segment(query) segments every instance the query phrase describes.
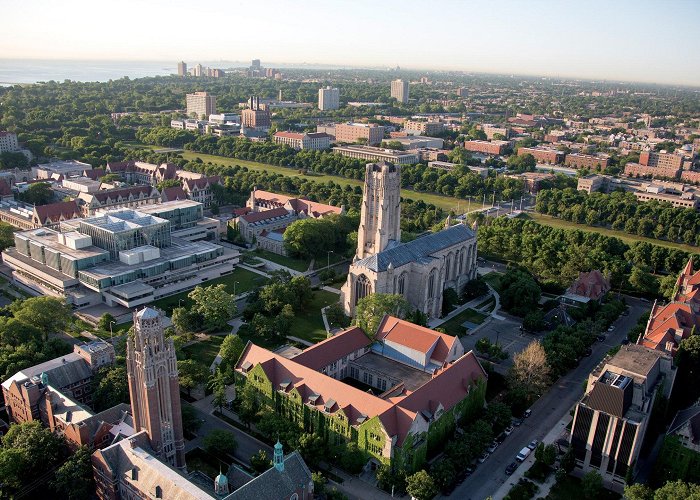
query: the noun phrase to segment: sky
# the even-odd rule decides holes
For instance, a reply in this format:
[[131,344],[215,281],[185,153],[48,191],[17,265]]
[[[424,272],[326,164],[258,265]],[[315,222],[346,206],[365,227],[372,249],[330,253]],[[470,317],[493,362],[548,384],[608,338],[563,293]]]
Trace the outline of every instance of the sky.
[[322,0],[211,0],[204,2],[177,0],[1,0],[0,59],[57,59],[187,61],[239,61],[260,58],[264,66],[300,63],[363,67],[399,67],[409,69],[435,69],[680,84],[700,86],[700,0],[486,0]]

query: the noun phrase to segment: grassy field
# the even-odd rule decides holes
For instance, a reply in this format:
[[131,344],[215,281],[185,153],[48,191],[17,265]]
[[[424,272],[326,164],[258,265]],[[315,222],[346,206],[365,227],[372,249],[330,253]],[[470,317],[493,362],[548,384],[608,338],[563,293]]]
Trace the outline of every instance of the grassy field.
[[209,367],[216,357],[219,351],[222,341],[223,343],[224,336],[210,336],[209,340],[196,343],[183,348],[183,350],[189,359],[193,359]]
[[492,271],[484,275],[483,279],[497,291],[499,290],[500,284],[500,278],[502,275],[501,273]]
[[[228,293],[234,293],[234,283],[236,294],[240,294],[261,285],[265,282],[265,278],[262,276],[242,268],[236,268],[231,274],[215,279],[204,282],[201,285],[206,286],[224,284]],[[188,298],[189,290],[178,294],[163,298],[153,302],[152,305],[164,310],[168,316],[171,314],[173,309],[179,306],[180,301],[182,301],[182,305],[187,307],[192,305],[192,301]]]
[[327,335],[323,322],[321,312],[322,308],[339,301],[339,296],[334,293],[316,289],[313,293],[313,299],[303,314],[295,316],[290,329],[290,335],[313,342],[318,342],[325,339]]
[[262,249],[258,249],[253,252],[250,255],[271,261],[278,264],[300,272],[306,272],[308,269],[310,264],[310,260],[303,260],[277,254]]
[[454,336],[462,336],[466,331],[465,327],[461,325],[466,321],[476,324],[480,324],[485,320],[487,316],[472,309],[468,308],[440,326],[447,333]]
[[[304,175],[299,173],[297,169],[271,165],[250,161],[186,151],[181,153],[182,157],[188,160],[199,158],[203,161],[227,166],[238,165],[247,167],[251,170],[262,171],[277,173],[290,177],[303,177],[311,181],[325,182],[331,181],[342,186],[363,186],[363,181],[325,174],[318,174]],[[416,200],[421,200],[447,210],[464,211],[468,205],[466,200],[429,193],[419,192],[407,189],[402,189],[402,196]],[[472,201],[470,206],[475,210],[483,205],[478,202]]]
[[525,218],[533,220],[541,224],[563,229],[575,229],[602,234],[606,236],[616,237],[629,244],[640,241],[676,249],[691,253],[696,253],[700,252],[700,248],[694,246],[677,243],[651,238],[629,234],[625,232],[599,227],[593,227],[564,220],[549,216],[535,213],[521,215],[521,218]]

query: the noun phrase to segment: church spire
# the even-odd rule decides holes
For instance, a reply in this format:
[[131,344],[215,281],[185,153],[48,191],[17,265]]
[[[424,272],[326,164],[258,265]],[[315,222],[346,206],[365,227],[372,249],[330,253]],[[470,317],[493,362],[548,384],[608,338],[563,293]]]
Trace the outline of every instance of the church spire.
[[283,447],[278,438],[277,442],[274,446],[274,452],[273,463],[275,468],[280,472],[284,472],[284,462]]

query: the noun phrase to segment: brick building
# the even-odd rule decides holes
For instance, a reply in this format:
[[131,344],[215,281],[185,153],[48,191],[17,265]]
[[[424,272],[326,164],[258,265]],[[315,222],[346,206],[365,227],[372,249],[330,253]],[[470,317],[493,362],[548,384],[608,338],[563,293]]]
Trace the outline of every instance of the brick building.
[[565,154],[561,151],[554,149],[538,146],[534,147],[520,147],[517,152],[518,156],[529,154],[533,156],[538,163],[555,164],[559,164],[564,160]]
[[464,142],[464,148],[468,151],[481,153],[495,155],[503,155],[510,146],[510,142],[499,140],[486,141],[480,140],[470,140]]
[[678,178],[681,173],[680,167],[672,166],[661,166],[643,165],[639,163],[630,162],[625,165],[624,171],[625,175],[632,177],[657,177],[673,179]]
[[343,143],[354,143],[358,142],[363,138],[368,145],[373,145],[380,144],[384,138],[385,128],[381,125],[361,123],[349,123],[336,123],[334,133],[336,142]]
[[275,132],[273,139],[276,144],[286,144],[296,150],[325,150],[330,148],[331,140],[331,136],[323,132],[309,133],[299,133],[286,131],[288,132]]
[[568,153],[564,160],[564,165],[573,168],[580,168],[592,170],[599,169],[603,169],[608,166],[610,161],[608,156],[582,154],[578,153]]

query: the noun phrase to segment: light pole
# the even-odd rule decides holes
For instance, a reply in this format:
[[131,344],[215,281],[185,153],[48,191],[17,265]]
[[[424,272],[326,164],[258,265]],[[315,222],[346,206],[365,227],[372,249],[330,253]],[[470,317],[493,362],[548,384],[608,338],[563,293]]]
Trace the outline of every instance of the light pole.
[[233,294],[235,299],[236,293],[236,285],[240,283],[238,281],[234,281],[234,287]]
[[182,299],[179,299],[178,304],[178,308],[182,307],[181,304],[184,299],[180,298]]
[[113,320],[109,322],[110,332],[110,343],[113,343],[113,332],[112,325],[117,321]]
[[329,250],[328,252],[327,250],[327,268],[331,267],[330,266],[330,253],[334,253],[334,251],[333,250]]

